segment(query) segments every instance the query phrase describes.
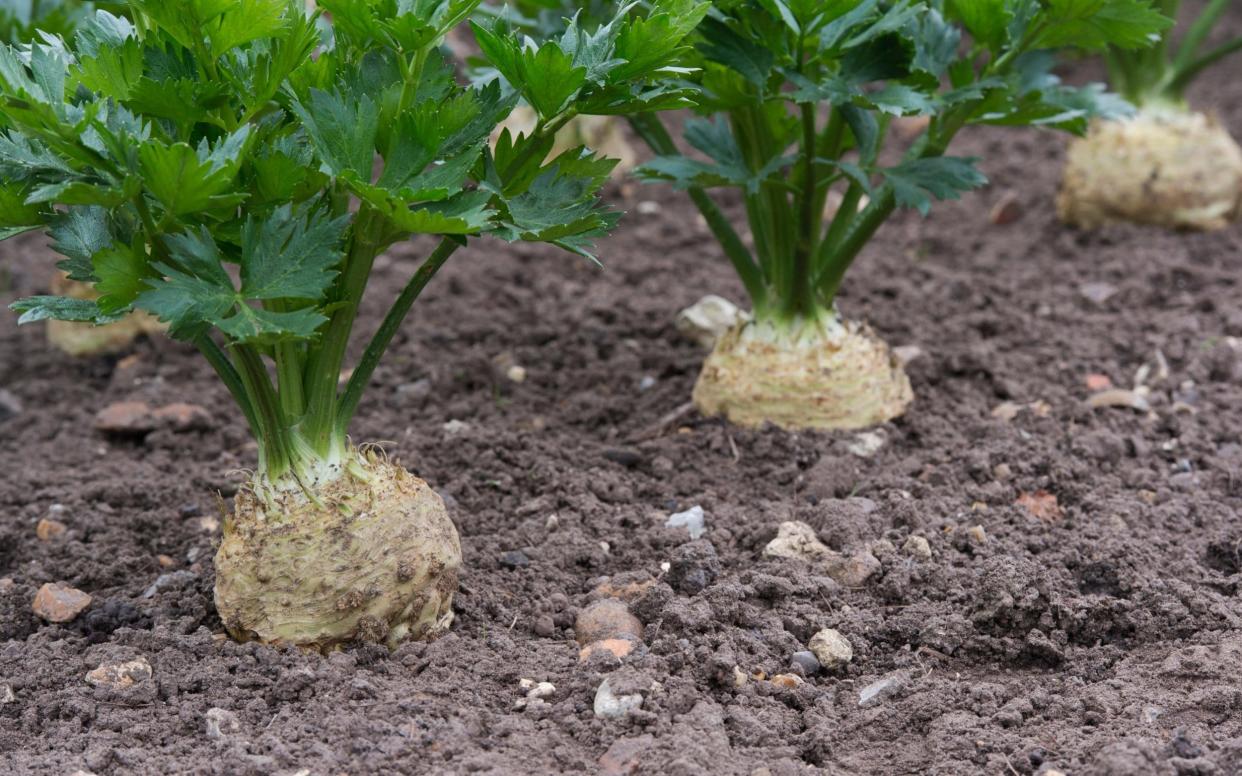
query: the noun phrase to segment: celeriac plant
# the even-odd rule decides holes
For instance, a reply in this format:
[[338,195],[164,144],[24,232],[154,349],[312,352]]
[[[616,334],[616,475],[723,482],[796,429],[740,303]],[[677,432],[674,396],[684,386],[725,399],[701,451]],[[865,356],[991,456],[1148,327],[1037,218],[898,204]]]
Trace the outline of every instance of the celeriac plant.
[[[973,159],[947,155],[952,138],[968,124],[1033,125],[1082,133],[1092,117],[1122,109],[1121,103],[1095,87],[1071,88],[1051,75],[1052,51],[1065,46],[1138,48],[1149,44],[1164,20],[1145,0],[768,0],[720,0],[698,29],[692,65],[697,110],[707,115],[687,123],[684,137],[694,153],[681,153],[657,115],[637,116],[631,121],[658,156],[638,171],[647,179],[668,181],[688,191],[743,283],[752,305],[752,319],[718,340],[693,391],[698,408],[748,426],[768,421],[789,428],[856,428],[882,422],[902,413],[912,397],[909,381],[885,344],[864,327],[839,318],[834,304],[847,272],[871,238],[899,207],[927,213],[934,200],[953,199],[985,182]],[[727,219],[707,190],[737,189],[743,202],[753,248]],[[905,149],[888,148],[889,130],[897,117],[923,117],[927,128]],[[840,202],[825,212],[834,188]]]
[[[1242,36],[1211,43],[1213,33],[1232,4],[1229,0],[1208,0],[1175,41],[1179,29],[1168,26],[1160,32],[1155,45],[1142,51],[1108,47],[1104,54],[1112,87],[1140,110],[1124,121],[1100,122],[1086,139],[1071,144],[1062,191],[1057,201],[1060,214],[1069,222],[1088,227],[1119,220],[1186,228],[1207,229],[1223,228],[1242,211],[1242,150],[1215,116],[1191,110],[1185,92],[1196,77],[1242,49]],[[1178,17],[1182,0],[1156,0],[1156,7],[1170,19]]]
[[[101,11],[69,41],[52,35],[20,48],[0,47],[0,236],[45,229],[71,277],[95,286],[97,301],[43,296],[17,301],[22,322],[53,319],[106,323],[136,308],[167,322],[170,335],[199,349],[236,400],[258,444],[258,466],[227,521],[216,563],[216,604],[227,629],[239,638],[326,648],[356,638],[387,642],[432,635],[447,627],[461,556],[457,535],[439,497],[423,481],[349,440],[348,427],[381,356],[427,283],[456,250],[478,237],[547,242],[584,257],[617,218],[596,199],[613,163],[579,147],[547,159],[555,132],[576,114],[675,107],[685,96],[662,80],[700,6],[657,1],[643,19],[619,19],[592,31],[572,24],[560,39],[538,44],[475,25],[482,51],[539,114],[529,134],[502,133],[493,150],[487,138],[518,100],[497,86],[463,87],[441,49],[446,34],[474,14],[479,0],[318,0],[325,17],[308,14],[300,0],[131,0],[124,19]],[[414,235],[433,235],[432,245],[368,342],[343,389],[338,385],[358,310],[377,254]]]

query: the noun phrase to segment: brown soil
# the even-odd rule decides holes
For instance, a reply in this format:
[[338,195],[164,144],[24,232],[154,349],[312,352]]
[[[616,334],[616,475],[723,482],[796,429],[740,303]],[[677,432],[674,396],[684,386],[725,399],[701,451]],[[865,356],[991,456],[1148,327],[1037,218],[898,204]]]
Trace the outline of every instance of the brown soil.
[[[239,416],[198,356],[169,341],[140,341],[125,359],[74,360],[47,349],[42,329],[0,315],[0,382],[24,407],[0,422],[0,578],[0,677],[0,732],[0,772],[27,774],[421,774],[425,773],[856,774],[1221,774],[1242,772],[1242,521],[1242,372],[1236,340],[1242,333],[1240,230],[1186,236],[1133,227],[1083,234],[1058,225],[1051,208],[1064,140],[1034,132],[972,131],[956,150],[985,156],[992,186],[925,219],[906,213],[887,226],[851,277],[842,306],[895,344],[924,350],[909,368],[918,400],[870,460],[848,452],[855,435],[741,430],[679,412],[704,354],[675,333],[673,314],[709,291],[740,300],[740,288],[690,208],[670,190],[629,186],[613,194],[631,212],[620,235],[602,247],[606,270],[539,247],[479,245],[455,259],[425,296],[373,385],[353,433],[377,442],[443,494],[461,531],[465,565],[452,633],[431,644],[346,649],[327,658],[226,640],[211,597],[217,490],[228,496],[255,455]],[[602,654],[581,665],[572,625],[601,579],[658,578],[630,606],[645,625],[645,643],[621,663]],[[808,522],[833,549],[872,548],[883,568],[860,588],[846,589],[810,566],[761,556],[781,520]],[[126,439],[94,431],[93,415],[109,403],[137,399],[160,405],[189,400],[208,408],[212,421]],[[790,688],[755,678],[735,688],[733,672],[781,674],[819,628],[835,627],[853,644],[853,663]],[[5,301],[46,288],[49,257],[29,239],[4,247]],[[91,608],[69,624],[44,624],[30,612],[36,589],[57,580],[92,594]],[[1087,407],[1089,374],[1126,388],[1148,364],[1151,411]],[[1242,82],[1223,67],[1198,92],[1242,135]],[[626,720],[597,719],[592,699],[604,678],[616,692],[641,691],[643,706]],[[153,668],[125,690],[91,686],[87,671],[141,657]],[[380,265],[368,326],[413,267],[409,250]],[[697,503],[706,510],[708,533],[696,544],[664,519]],[[521,678],[554,683],[552,696],[518,710]],[[989,223],[990,206],[1014,194],[1022,218],[1002,227]],[[927,537],[934,557],[920,561],[900,549],[910,534]],[[65,533],[40,541],[35,524],[49,516],[67,525]],[[881,679],[893,680],[876,701],[860,707],[860,690]],[[1010,421],[992,415],[1005,401],[1024,406]],[[527,369],[520,385],[503,377],[509,363]]]

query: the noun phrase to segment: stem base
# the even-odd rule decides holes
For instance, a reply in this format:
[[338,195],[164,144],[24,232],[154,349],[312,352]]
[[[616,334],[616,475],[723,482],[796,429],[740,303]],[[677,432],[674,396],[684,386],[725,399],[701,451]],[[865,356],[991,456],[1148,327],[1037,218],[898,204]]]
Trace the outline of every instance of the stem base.
[[1207,230],[1224,228],[1242,211],[1242,149],[1215,119],[1200,113],[1145,109],[1129,120],[1096,122],[1086,137],[1074,140],[1070,145],[1063,183],[1057,202],[1057,211],[1064,221],[1087,229],[1110,223],[1127,221],[1176,228]]
[[422,480],[373,453],[350,450],[335,479],[308,485],[314,500],[298,489],[275,487],[261,481],[236,496],[234,514],[225,522],[223,540],[216,557],[215,605],[228,631],[236,638],[326,650],[352,640],[380,642],[392,647],[405,638],[430,639],[446,630],[452,618],[452,602],[461,563],[460,540],[439,496]]
[[811,429],[825,430],[866,428],[901,416],[914,398],[908,377],[884,341],[865,325],[831,319],[797,329],[752,322],[741,323],[722,336],[705,362],[693,392],[694,405],[705,415],[722,415],[735,424],[752,428],[767,422],[788,430]]

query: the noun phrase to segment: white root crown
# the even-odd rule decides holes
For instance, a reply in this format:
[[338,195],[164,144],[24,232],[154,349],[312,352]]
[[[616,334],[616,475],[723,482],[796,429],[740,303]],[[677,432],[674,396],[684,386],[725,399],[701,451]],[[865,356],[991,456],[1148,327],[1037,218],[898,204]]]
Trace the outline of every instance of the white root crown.
[[693,392],[694,403],[704,415],[722,415],[735,424],[752,428],[768,422],[786,429],[858,429],[880,424],[902,415],[914,397],[908,378],[886,343],[863,324],[833,320],[826,323],[792,330],[755,322],[743,322],[721,337],[704,364]]
[[1242,150],[1215,118],[1204,114],[1170,109],[1144,109],[1130,119],[1094,122],[1087,136],[1070,143],[1062,187],[1057,200],[1057,211],[1064,221],[1086,228],[1125,221],[1176,228],[1206,230],[1225,228],[1242,210]]

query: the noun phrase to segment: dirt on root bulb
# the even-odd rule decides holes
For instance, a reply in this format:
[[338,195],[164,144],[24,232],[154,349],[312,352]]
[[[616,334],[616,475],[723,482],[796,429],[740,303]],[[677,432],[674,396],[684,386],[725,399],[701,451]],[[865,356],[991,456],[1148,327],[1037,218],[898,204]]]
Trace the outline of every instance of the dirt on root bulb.
[[[681,194],[631,185],[611,192],[629,214],[622,234],[603,245],[604,271],[547,249],[486,244],[455,258],[420,302],[361,408],[354,439],[376,441],[440,492],[461,532],[465,560],[452,631],[432,644],[351,647],[327,657],[228,641],[212,605],[212,556],[220,531],[215,492],[230,496],[256,457],[240,417],[199,356],[167,340],[142,340],[119,358],[75,360],[47,349],[42,329],[0,320],[0,772],[16,774],[741,774],[1222,774],[1242,772],[1242,520],[1242,307],[1240,231],[1187,235],[1124,226],[1083,234],[1057,224],[1052,206],[1064,141],[1048,134],[970,131],[954,152],[985,157],[992,186],[923,218],[900,215],[865,252],[841,302],[846,314],[868,321],[890,344],[922,349],[908,367],[917,399],[905,417],[866,435],[741,430],[682,411],[705,353],[676,334],[675,312],[709,292],[741,301],[740,287]],[[152,424],[132,433],[94,430],[95,413],[120,401],[194,402],[206,412],[193,426]],[[3,244],[4,301],[46,289],[49,257],[36,240]],[[802,521],[840,558],[822,567],[762,553],[782,522]],[[89,593],[90,607],[67,623],[41,621],[30,608],[38,588],[51,581]],[[1222,68],[1194,96],[1242,133],[1242,84]],[[370,328],[413,266],[414,249],[382,259],[363,325]],[[848,639],[853,655],[824,671],[808,642],[825,627]],[[1136,389],[1146,410],[1086,403],[1101,374],[1118,390]],[[609,596],[626,605],[602,607],[583,645],[575,636],[579,611]],[[986,213],[1016,195],[1022,216],[998,227]],[[44,518],[66,529],[36,534]]]

